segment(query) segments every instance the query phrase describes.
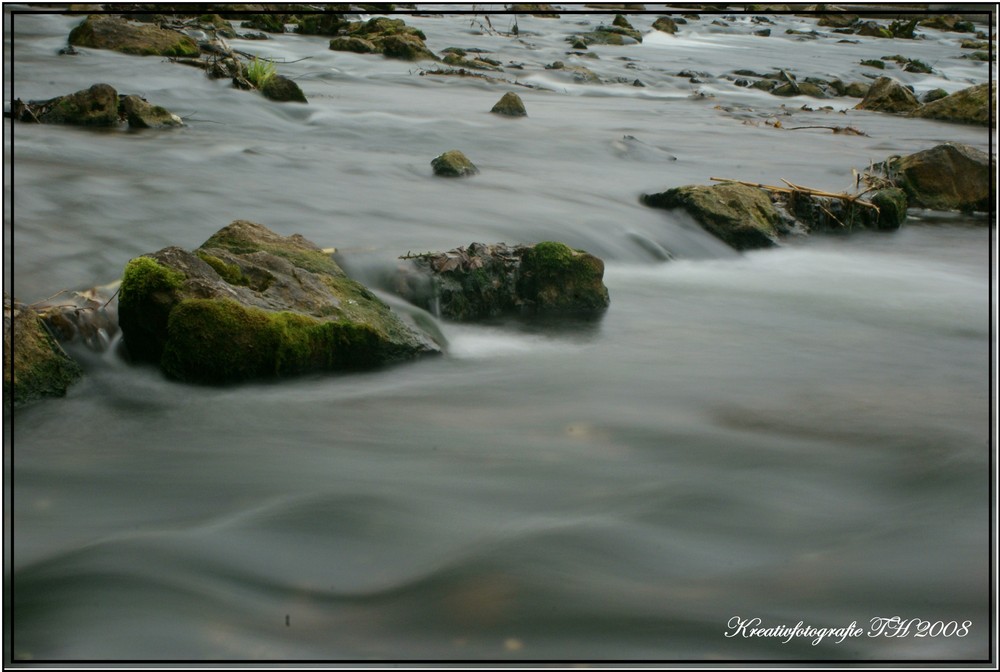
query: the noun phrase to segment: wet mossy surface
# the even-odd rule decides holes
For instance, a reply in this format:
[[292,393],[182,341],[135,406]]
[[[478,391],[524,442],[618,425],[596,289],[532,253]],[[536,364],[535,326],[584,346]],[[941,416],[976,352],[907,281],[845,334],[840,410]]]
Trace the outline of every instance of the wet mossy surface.
[[779,215],[767,193],[759,188],[737,184],[720,184],[712,186],[687,186],[671,189],[661,193],[642,196],[642,202],[648,206],[668,209],[683,208],[693,216],[706,230],[738,250],[769,247],[774,245],[778,234]]
[[604,263],[599,258],[582,251],[574,250],[563,243],[547,241],[541,242],[526,250],[522,256],[518,293],[526,302],[526,308],[531,311],[552,314],[564,313],[581,314],[599,314],[609,306],[609,293],[603,283]]
[[299,235],[283,237],[255,223],[239,220],[216,233],[193,253],[172,247],[131,261],[126,268],[120,292],[119,315],[126,348],[134,360],[156,362],[171,378],[194,383],[220,383],[291,375],[313,371],[364,369],[440,350],[427,337],[410,328],[366,287],[347,277],[331,257]]
[[132,55],[148,56],[153,55],[173,57],[198,57],[200,53],[197,43],[189,37],[178,32],[145,25],[137,25],[118,17],[103,15],[91,15],[71,31],[68,39],[71,45],[94,48],[109,49]]
[[179,303],[171,313],[167,328],[167,339],[161,362],[164,372],[171,377],[190,382],[214,384],[288,376],[311,371],[364,369],[376,366],[385,359],[383,340],[373,326],[346,321],[322,321],[312,317],[286,311],[272,312],[245,306],[228,299],[188,299]]
[[964,89],[926,104],[914,111],[912,115],[916,117],[979,125],[988,125],[990,117],[990,108],[995,109],[995,90],[989,82]]
[[5,408],[17,407],[43,398],[64,396],[71,385],[80,379],[83,373],[79,364],[69,358],[49,332],[37,312],[28,306],[14,302],[4,296],[4,379],[3,383]]

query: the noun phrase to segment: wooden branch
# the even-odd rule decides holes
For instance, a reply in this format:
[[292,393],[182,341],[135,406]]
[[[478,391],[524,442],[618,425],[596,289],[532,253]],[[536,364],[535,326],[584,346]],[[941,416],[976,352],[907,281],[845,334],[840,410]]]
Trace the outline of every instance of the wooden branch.
[[747,182],[733,179],[710,177],[709,179],[713,181],[734,183],[763,189],[779,193],[798,193],[825,198],[831,198],[845,201],[853,203],[879,211],[878,207],[872,203],[865,201],[859,200],[858,197],[843,193],[836,193],[797,185],[782,178],[782,181],[789,186],[783,187]]

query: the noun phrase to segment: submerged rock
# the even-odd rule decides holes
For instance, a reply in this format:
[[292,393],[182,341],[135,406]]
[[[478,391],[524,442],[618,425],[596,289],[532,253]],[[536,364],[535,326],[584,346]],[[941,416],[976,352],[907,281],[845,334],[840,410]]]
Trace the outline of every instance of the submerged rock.
[[973,86],[927,103],[912,112],[912,116],[939,120],[982,125],[989,125],[990,109],[996,109],[996,95],[992,83],[984,83],[979,85]]
[[724,183],[711,186],[701,186],[693,185],[675,188],[656,194],[644,194],[641,199],[644,204],[653,207],[671,209],[680,207],[690,213],[705,229],[737,250],[753,249],[774,246],[779,233],[780,217],[766,191],[758,188],[732,183]]
[[992,182],[989,155],[968,145],[953,143],[947,143],[908,156],[890,160],[882,165],[890,179],[905,191],[912,205],[938,210],[991,211],[990,189]]
[[543,242],[532,246],[476,243],[445,252],[406,256],[394,280],[394,291],[408,301],[450,320],[469,321],[495,318],[507,315],[538,316],[565,315],[595,317],[603,314],[609,304],[609,295],[603,280],[604,264],[599,258],[556,242]]
[[526,116],[526,110],[522,100],[515,92],[507,92],[494,106],[491,110],[492,113],[508,116]]
[[480,170],[459,150],[450,150],[440,155],[430,162],[436,175],[446,177],[460,177],[476,175]]
[[4,404],[7,409],[43,398],[64,396],[68,388],[82,376],[82,370],[76,362],[69,358],[48,331],[37,312],[29,306],[14,301],[5,293],[4,298]]
[[185,57],[198,57],[199,48],[195,41],[179,32],[146,25],[138,25],[114,16],[104,15],[90,15],[69,33],[69,44],[76,46],[113,50],[132,55],[151,55]]
[[863,99],[854,109],[888,112],[892,113],[907,112],[917,109],[920,105],[912,91],[896,80],[889,77],[879,77],[871,86]]
[[193,253],[172,246],[131,260],[124,270],[119,297],[119,321],[127,350],[134,360],[156,363],[170,377],[188,382],[220,383],[314,372],[369,368],[439,350],[436,345],[407,325],[363,285],[349,278],[330,257],[302,236],[283,237],[260,225],[240,220],[218,231]]

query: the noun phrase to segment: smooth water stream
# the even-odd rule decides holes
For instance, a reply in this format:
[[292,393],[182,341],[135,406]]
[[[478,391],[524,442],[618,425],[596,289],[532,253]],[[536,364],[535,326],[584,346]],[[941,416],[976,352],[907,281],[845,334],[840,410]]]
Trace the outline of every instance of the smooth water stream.
[[[798,40],[784,29],[816,30],[815,18],[774,15],[767,39],[746,14],[720,28],[707,13],[673,37],[649,29],[657,13],[628,16],[645,37],[642,45],[591,47],[598,59],[567,56],[566,36],[612,20],[608,14],[565,14],[558,20],[518,16],[519,38],[486,33],[482,14],[405,15],[436,53],[449,46],[486,48],[524,86],[420,73],[436,66],[330,51],[327,38],[285,35],[263,42],[231,40],[238,49],[289,61],[278,71],[298,80],[310,104],[278,104],[168,61],[86,49],[74,57],[56,55],[79,16],[18,14],[5,17],[13,52],[11,99],[45,99],[103,82],[166,107],[188,121],[182,130],[129,132],[18,124],[4,128],[13,141],[13,226],[5,219],[5,283],[22,302],[114,281],[130,258],[171,244],[191,249],[239,217],[337,248],[345,269],[373,281],[402,254],[481,242],[560,240],[604,257],[612,307],[598,325],[549,328],[517,324],[440,325],[450,344],[447,355],[375,372],[216,388],[170,383],[155,369],[76,347],[88,374],[66,396],[15,411],[12,436],[12,620],[8,650],[19,659],[506,660],[986,659],[989,639],[989,218],[915,210],[898,233],[791,239],[780,248],[737,255],[680,213],[642,207],[639,195],[721,176],[777,185],[783,179],[836,192],[853,186],[852,168],[956,140],[989,152],[989,129],[849,110],[858,99],[780,98],[718,78],[694,85],[676,72],[791,69],[799,76],[862,80],[861,60],[900,53],[933,64],[935,75],[890,72],[920,92],[987,81],[989,66],[960,58],[959,34],[926,30],[927,40]],[[761,618],[763,626],[864,627],[880,616],[970,624],[964,636],[783,639],[724,636],[733,617]],[[429,160],[452,148],[461,149],[482,171],[466,181],[433,178]],[[488,112],[508,89],[520,93],[530,116],[511,120]],[[545,65],[557,60],[589,67],[609,83],[584,85]],[[868,136],[773,128],[775,118],[787,126],[853,125]],[[511,16],[493,16],[493,27],[507,31]]]

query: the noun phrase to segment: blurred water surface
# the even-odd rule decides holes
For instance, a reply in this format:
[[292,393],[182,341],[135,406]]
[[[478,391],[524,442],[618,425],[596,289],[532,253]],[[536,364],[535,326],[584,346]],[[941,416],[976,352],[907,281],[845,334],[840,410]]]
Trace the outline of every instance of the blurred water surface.
[[[639,195],[719,176],[776,184],[780,179],[836,191],[852,187],[851,169],[953,140],[989,150],[988,129],[849,110],[857,99],[779,98],[720,79],[694,85],[676,72],[793,69],[797,75],[862,80],[861,60],[899,52],[935,65],[933,76],[891,71],[919,92],[985,82],[988,66],[960,59],[959,35],[926,29],[927,40],[798,40],[784,29],[816,30],[815,18],[772,15],[772,37],[757,37],[749,14],[717,27],[706,14],[673,37],[650,30],[656,14],[630,15],[643,44],[591,48],[597,59],[567,55],[566,36],[612,21],[609,14],[565,14],[559,21],[518,15],[519,38],[487,33],[482,15],[405,15],[436,53],[449,46],[487,49],[523,86],[420,74],[434,65],[329,51],[326,38],[283,35],[264,42],[232,40],[239,49],[288,61],[278,71],[298,80],[310,104],[277,104],[167,61],[83,49],[75,58],[56,55],[79,16],[16,14],[13,18],[13,98],[44,99],[103,82],[166,107],[187,119],[183,130],[133,132],[23,125],[13,127],[14,234],[6,239],[6,279],[22,302],[113,281],[130,258],[169,245],[193,248],[238,217],[343,250],[338,259],[359,277],[375,278],[401,254],[480,242],[561,240],[604,257],[612,307],[600,324],[553,329],[520,324],[440,325],[451,345],[446,356],[375,372],[220,388],[182,386],[114,355],[79,351],[88,375],[65,397],[18,410],[13,419],[13,656],[38,660],[83,659],[630,659],[977,659],[988,655],[988,232],[984,219],[916,211],[898,233],[792,239],[781,248],[736,255],[680,213],[644,208]],[[883,616],[972,623],[966,636],[825,640],[725,637],[734,615],[776,625],[840,628]],[[433,179],[430,159],[459,148],[483,171],[467,181]],[[507,89],[520,93],[530,116],[513,120],[488,113]],[[585,85],[544,66],[558,60],[590,68],[610,83]],[[868,136],[774,129],[764,122],[778,118],[786,125],[854,125]],[[492,16],[493,27],[507,31],[511,16]]]

